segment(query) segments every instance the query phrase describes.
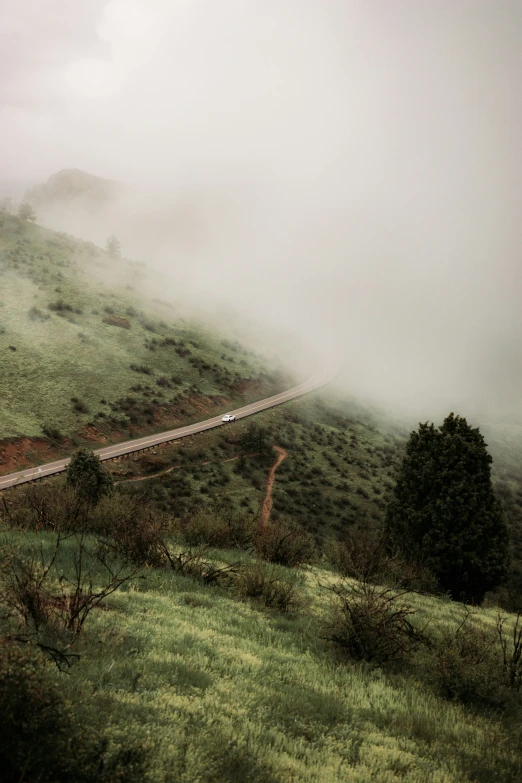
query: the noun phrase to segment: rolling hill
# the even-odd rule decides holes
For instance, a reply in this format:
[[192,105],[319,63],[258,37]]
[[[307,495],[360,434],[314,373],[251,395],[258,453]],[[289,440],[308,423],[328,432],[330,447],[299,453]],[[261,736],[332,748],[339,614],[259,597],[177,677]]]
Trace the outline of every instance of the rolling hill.
[[[43,461],[51,446],[58,452],[80,442],[109,442],[191,421],[236,402],[253,400],[282,388],[287,380],[278,367],[224,334],[216,335],[192,320],[182,304],[155,300],[143,293],[151,273],[141,265],[110,254],[90,243],[54,232],[2,212],[0,216],[0,351],[2,355],[0,433],[0,451],[4,450],[3,468],[24,463],[24,454],[35,454],[44,445],[47,449],[38,461]],[[15,456],[12,445],[23,439],[22,451]]]

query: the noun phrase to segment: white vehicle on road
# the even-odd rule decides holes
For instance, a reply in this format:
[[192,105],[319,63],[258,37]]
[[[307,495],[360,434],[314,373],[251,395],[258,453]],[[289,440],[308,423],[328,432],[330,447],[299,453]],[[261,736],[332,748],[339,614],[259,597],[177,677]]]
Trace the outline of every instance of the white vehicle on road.
[[227,414],[222,417],[222,421],[225,422],[230,422],[235,421],[235,416],[230,414]]

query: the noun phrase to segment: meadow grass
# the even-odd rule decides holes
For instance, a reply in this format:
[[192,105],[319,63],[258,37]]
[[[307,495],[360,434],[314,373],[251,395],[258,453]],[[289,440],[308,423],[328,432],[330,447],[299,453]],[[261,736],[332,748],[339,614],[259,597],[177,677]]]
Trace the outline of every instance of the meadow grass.
[[[151,744],[150,781],[183,783],[228,781],[379,782],[391,781],[456,783],[519,780],[522,769],[520,750],[500,720],[441,699],[418,677],[399,673],[394,675],[361,664],[340,663],[320,637],[318,626],[326,601],[317,586],[317,579],[332,579],[331,573],[310,569],[306,572],[309,605],[298,615],[281,615],[237,600],[233,593],[173,573],[149,569],[145,579],[132,583],[106,601],[103,609],[92,612],[80,643],[81,661],[62,677],[66,692],[89,699],[101,725],[110,725],[119,733]],[[453,603],[433,598],[415,597],[420,613],[435,623],[452,623],[460,611]],[[24,538],[24,548],[37,540],[51,548],[48,533]],[[487,624],[493,620],[493,610],[478,610],[478,615]],[[57,567],[70,569],[71,549]],[[216,558],[226,561],[238,553],[215,553]]]

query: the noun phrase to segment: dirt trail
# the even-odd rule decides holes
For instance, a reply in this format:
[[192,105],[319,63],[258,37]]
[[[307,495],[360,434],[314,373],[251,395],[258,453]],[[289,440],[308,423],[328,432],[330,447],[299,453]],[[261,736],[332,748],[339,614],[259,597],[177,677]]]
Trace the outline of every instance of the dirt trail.
[[270,469],[267,482],[266,492],[261,511],[260,521],[261,527],[265,527],[269,519],[272,506],[272,492],[275,479],[275,473],[278,467],[288,455],[287,451],[281,447],[274,445],[273,448],[277,451],[278,455],[277,459]]
[[[124,479],[115,479],[115,483],[123,483],[141,481],[150,479],[165,475],[176,469],[179,469],[185,466],[181,465],[174,465],[159,472],[146,475],[135,476],[135,477]],[[223,460],[224,463],[234,461],[240,458],[238,454],[237,456]],[[207,465],[211,463],[211,459],[204,462],[197,463],[195,467],[203,465]],[[257,456],[257,454],[246,455],[249,456]]]

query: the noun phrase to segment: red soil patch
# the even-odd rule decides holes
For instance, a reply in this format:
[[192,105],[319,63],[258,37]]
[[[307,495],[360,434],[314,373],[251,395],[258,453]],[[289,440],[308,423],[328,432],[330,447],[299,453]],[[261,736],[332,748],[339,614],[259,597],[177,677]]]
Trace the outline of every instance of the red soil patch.
[[85,426],[81,433],[81,436],[83,439],[97,443],[107,443],[107,438],[103,432],[94,427],[90,426]]
[[20,437],[18,438],[11,438],[0,441],[0,473],[5,474],[37,464],[48,462],[52,461],[58,457],[63,450],[71,450],[70,442],[64,441],[58,448],[45,438],[32,438]]
[[275,479],[275,473],[278,467],[288,455],[288,452],[284,449],[274,444],[273,448],[277,451],[278,456],[274,464],[271,466],[268,477],[265,498],[262,505],[260,519],[260,525],[262,529],[266,527],[269,519],[272,506],[272,492]]
[[192,397],[187,397],[187,403],[198,410],[200,410],[210,416],[212,415],[212,411],[202,403],[198,398]]

